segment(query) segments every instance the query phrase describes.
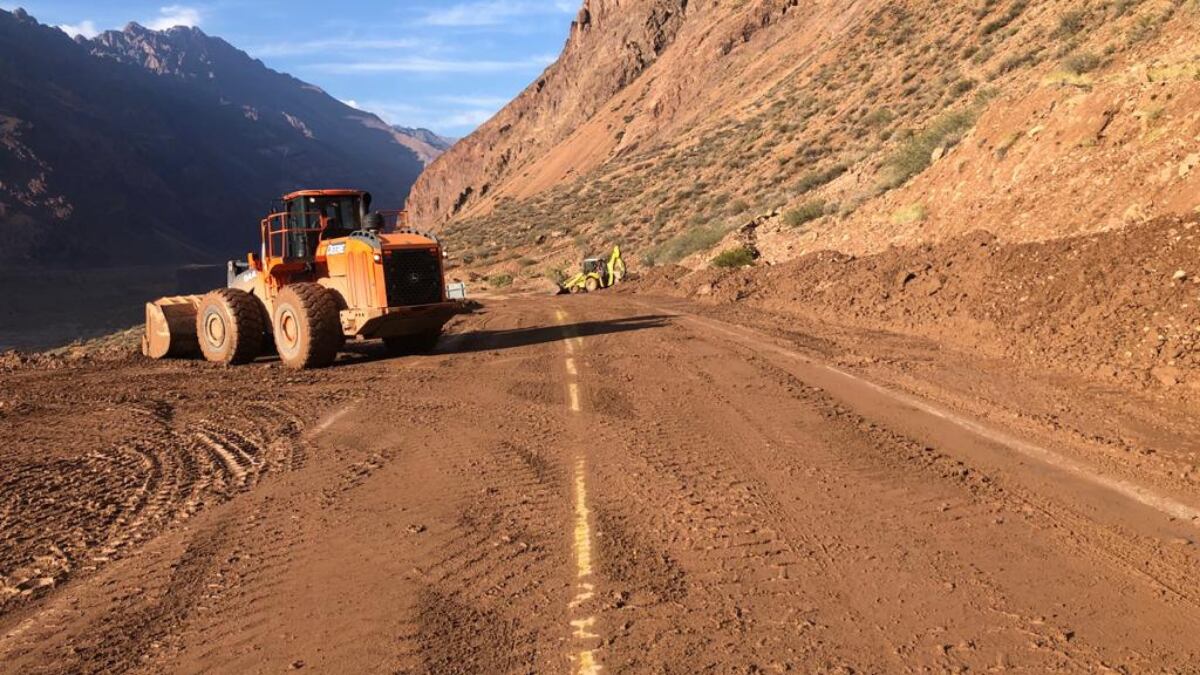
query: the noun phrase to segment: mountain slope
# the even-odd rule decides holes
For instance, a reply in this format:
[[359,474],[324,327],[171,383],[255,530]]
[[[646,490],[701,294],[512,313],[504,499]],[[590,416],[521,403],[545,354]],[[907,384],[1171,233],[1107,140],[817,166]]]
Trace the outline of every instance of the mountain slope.
[[1188,213],[1200,204],[1200,49],[1194,39],[1200,8],[1193,0],[1134,0],[1121,3],[1005,0],[953,4],[919,0],[764,0],[706,3],[660,0],[587,0],[560,59],[496,117],[435,162],[416,184],[409,205],[422,224],[443,224],[474,267],[535,275],[528,262],[576,265],[578,255],[616,239],[641,258],[669,262],[708,248],[760,214],[781,211],[787,216],[762,219],[757,245],[769,262],[824,248],[863,254],[905,244],[941,240],[982,226],[1004,239],[1026,241],[1122,227],[1163,215]]
[[271,70],[225,42],[188,27],[155,32],[134,24],[89,40],[74,40],[19,11],[0,13],[0,134],[6,158],[0,166],[0,233],[7,243],[0,255],[4,264],[80,267],[216,260],[256,244],[258,221],[272,198],[301,186],[359,186],[373,191],[380,206],[399,207],[425,162],[406,143],[410,138],[371,114],[350,108],[313,86]]
[[454,145],[455,139],[442,136],[428,129],[393,126],[392,129],[398,134],[396,140],[414,151],[423,162],[427,165],[431,163],[447,150]]

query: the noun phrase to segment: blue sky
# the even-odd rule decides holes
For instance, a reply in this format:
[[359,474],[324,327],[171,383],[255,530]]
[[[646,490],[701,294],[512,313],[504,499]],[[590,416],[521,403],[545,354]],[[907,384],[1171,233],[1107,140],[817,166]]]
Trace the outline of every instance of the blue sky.
[[219,36],[277,70],[293,74],[362,109],[374,112],[393,124],[424,127],[446,135],[464,136],[493,114],[532,81],[559,54],[581,0],[349,0],[335,4],[324,0],[213,0],[209,2],[100,2],[80,0],[1,0],[0,7],[11,9],[20,5],[41,22],[90,36],[101,30],[119,29],[131,20],[156,29],[179,25],[197,26],[210,35]]

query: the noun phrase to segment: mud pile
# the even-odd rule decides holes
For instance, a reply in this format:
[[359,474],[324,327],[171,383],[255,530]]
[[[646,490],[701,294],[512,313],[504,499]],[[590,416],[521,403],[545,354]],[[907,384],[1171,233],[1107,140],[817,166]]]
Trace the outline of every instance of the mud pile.
[[1200,217],[1188,219],[1165,218],[1124,230],[1037,243],[1003,244],[988,232],[976,232],[935,245],[893,249],[863,258],[832,252],[816,252],[785,264],[726,272],[706,270],[686,276],[657,271],[644,275],[637,292],[681,295],[712,303],[743,302],[775,312],[815,318],[833,324],[883,329],[931,338],[945,344],[1085,376],[1136,385],[1200,387]]

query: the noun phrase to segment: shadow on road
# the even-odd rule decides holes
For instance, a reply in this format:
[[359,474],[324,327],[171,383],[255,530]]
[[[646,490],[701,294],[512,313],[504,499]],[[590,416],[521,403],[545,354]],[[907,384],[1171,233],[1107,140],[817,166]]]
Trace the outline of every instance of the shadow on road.
[[522,328],[490,331],[486,330],[463,333],[457,340],[454,336],[445,336],[439,346],[438,353],[465,353],[509,349],[560,341],[569,338],[613,334],[665,327],[672,317],[668,315],[647,315],[599,321],[592,321],[532,328]]
[[[443,355],[503,350],[561,341],[569,338],[616,334],[665,327],[674,316],[668,315],[646,315],[599,321],[588,321],[569,324],[498,330],[483,330],[443,336],[433,354]],[[403,357],[391,357],[381,343],[371,343],[347,345],[343,355],[333,366],[338,367]]]

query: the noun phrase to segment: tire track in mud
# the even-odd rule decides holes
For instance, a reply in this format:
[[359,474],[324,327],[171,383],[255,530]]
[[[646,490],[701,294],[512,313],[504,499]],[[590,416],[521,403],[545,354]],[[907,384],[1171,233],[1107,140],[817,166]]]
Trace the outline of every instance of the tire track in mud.
[[[481,355],[474,378],[488,383],[460,414],[460,420],[471,420],[467,428],[447,429],[451,442],[436,447],[436,469],[443,477],[438,483],[457,488],[442,497],[454,517],[451,529],[437,536],[410,578],[421,588],[401,635],[393,669],[397,672],[459,673],[554,672],[562,669],[553,607],[566,563],[563,543],[554,537],[568,517],[567,472],[557,449],[564,437],[560,394],[546,381],[545,359],[552,345],[526,345],[498,359],[488,351],[489,339],[466,333],[461,341],[465,349]],[[521,329],[532,321],[519,315],[499,332]],[[495,331],[495,324],[479,323],[476,328]]]
[[[730,444],[730,448],[765,448],[746,458],[763,467],[755,481],[785,494],[789,487],[778,479],[787,475],[817,486],[833,482],[840,492],[847,469],[885,491],[899,513],[924,510],[953,514],[952,518],[929,518],[930,533],[948,530],[951,556],[929,557],[920,568],[948,587],[975,589],[961,605],[990,619],[993,632],[983,644],[1000,638],[1017,647],[1027,638],[1034,648],[1014,663],[1079,670],[1099,668],[1114,656],[1145,668],[1160,662],[1176,662],[1186,650],[1160,650],[1153,630],[1143,631],[1143,646],[1158,654],[1148,657],[1134,649],[1112,650],[1108,640],[1096,637],[1091,644],[1078,642],[1067,618],[1048,621],[1035,610],[1046,601],[1013,584],[1013,574],[994,564],[977,565],[969,560],[995,548],[1012,550],[990,554],[1015,561],[1052,543],[1052,548],[1036,554],[1057,567],[1064,554],[1077,561],[1102,560],[1117,576],[1110,576],[1121,588],[1140,578],[1161,592],[1193,604],[1185,579],[1196,558],[1185,547],[1172,547],[1101,525],[1081,512],[1016,486],[856,414],[821,389],[807,385],[746,346],[719,339],[711,356],[688,350],[703,384],[700,391],[715,401],[715,410],[730,410],[726,424],[741,418],[752,433]],[[788,426],[805,426],[807,434],[828,425],[825,461],[806,452],[801,466],[782,451],[803,443],[803,438],[789,438]],[[968,649],[947,645],[945,657],[930,661],[940,667],[981,664],[987,649],[964,641]],[[837,563],[854,554],[845,537],[823,542]],[[1121,616],[1122,594],[1100,593],[1083,603],[1107,603],[1114,615]],[[819,414],[821,423],[789,422],[789,404]],[[944,494],[942,504],[913,501],[909,495]],[[743,363],[753,366],[753,374],[710,364]],[[885,540],[896,518],[884,517],[878,525]],[[920,653],[915,643],[897,645],[898,653]],[[1013,565],[1040,578],[1036,564]],[[847,572],[834,567],[821,575],[834,578]],[[976,523],[955,534],[955,521]],[[917,551],[940,547],[935,538]],[[912,531],[912,543],[925,538],[920,530]],[[670,344],[654,348],[660,359]],[[734,359],[718,356],[726,350],[737,355]],[[830,532],[833,518],[818,529]],[[996,529],[998,540],[981,534]],[[1195,612],[1188,618],[1179,620],[1195,625]],[[868,577],[859,570],[851,578]],[[1053,535],[1043,542],[1043,532]]]
[[[622,348],[620,338],[591,339],[583,369],[603,392],[587,427],[598,430],[594,444],[602,460],[593,468],[602,491],[595,498],[598,559],[602,578],[612,587],[603,608],[613,662],[606,665],[616,672],[665,669],[693,672],[732,663],[772,666],[760,656],[771,651],[804,651],[810,625],[797,609],[812,605],[798,585],[786,583],[801,566],[811,566],[815,575],[826,566],[819,546],[785,540],[772,526],[780,507],[748,481],[709,432],[696,427],[707,411],[688,414],[691,391],[647,381],[646,373],[685,373],[670,342],[643,337],[636,348]],[[756,632],[754,642],[746,642],[749,626],[765,620],[757,612],[776,613],[773,630]],[[617,383],[635,380],[655,395],[627,395]],[[679,616],[704,616],[702,621],[679,621]]]
[[82,456],[57,456],[54,447],[40,453],[36,445],[20,449],[23,456],[0,483],[0,502],[11,505],[2,522],[3,552],[0,556],[0,615],[39,598],[80,574],[91,574],[209,506],[231,499],[269,474],[293,470],[303,464],[302,418],[284,405],[249,403],[231,406],[222,423],[211,417],[195,418],[164,399],[108,409],[90,424],[115,430],[118,442],[98,443],[98,448]]
[[[619,569],[606,572],[625,586],[612,605],[629,616],[613,651],[630,659],[615,665],[621,670],[679,664],[677,653],[689,655],[691,668],[700,669],[735,662],[766,668],[822,663],[827,667],[870,667],[923,663],[935,668],[991,665],[987,651],[969,643],[925,644],[920,625],[910,626],[911,638],[902,630],[881,631],[878,601],[870,596],[870,571],[850,561],[860,555],[852,535],[872,536],[860,526],[838,536],[820,505],[796,507],[789,496],[800,480],[835,504],[852,467],[868,482],[855,490],[884,490],[891,508],[939,511],[930,495],[908,494],[914,467],[808,450],[793,459],[794,450],[813,443],[788,430],[799,387],[785,383],[778,390],[793,392],[780,398],[771,377],[765,382],[752,353],[731,360],[723,349],[699,350],[683,336],[662,337],[651,345],[596,354],[597,361],[628,366],[627,375],[642,374],[637,392],[669,389],[644,376],[650,366],[629,354],[653,354],[654,369],[690,374],[691,384],[674,383],[667,398],[636,396],[637,420],[619,419],[607,429],[621,430],[607,446],[621,452],[623,470],[603,477],[608,495],[624,482],[627,493],[598,506],[603,558]],[[985,588],[987,576],[935,557],[924,561],[927,587],[933,596],[965,583],[994,602],[968,603],[977,616],[993,617],[996,629],[1008,632],[1001,641],[1016,645],[1033,640],[1038,649],[1014,662],[1081,670],[1098,667],[1103,661],[1085,645],[1068,645],[1070,632],[1034,617],[1005,616],[1000,587]],[[857,447],[887,457],[904,455],[950,486],[944,497],[988,488],[988,478],[965,470],[956,462],[848,412],[808,387],[799,401],[808,412],[790,424],[808,434],[833,434],[838,447]],[[704,630],[684,629],[669,622],[672,612],[731,617]],[[621,578],[620,571],[644,569],[657,563],[658,569],[642,578]],[[990,503],[986,498],[971,517],[989,518]],[[748,407],[743,388],[754,392],[755,407]],[[923,602],[919,593],[908,592],[908,604]],[[642,542],[630,544],[630,531],[638,532]],[[680,358],[690,362],[691,368],[672,365]],[[610,372],[606,382],[622,377]]]
[[[740,344],[727,342],[726,347],[787,388],[791,395],[819,412],[823,416],[872,440],[863,446],[874,450],[883,470],[878,476],[904,475],[914,470],[930,471],[937,477],[968,485],[973,496],[1002,506],[1005,511],[1040,521],[1039,527],[1044,531],[1057,533],[1060,544],[1078,553],[1106,560],[1113,568],[1131,576],[1143,579],[1163,591],[1200,610],[1200,592],[1192,581],[1197,560],[1180,546],[1163,546],[1162,542],[1115,525],[1106,525],[1063,502],[1035,492],[960,459],[955,459],[936,449],[873,422],[852,411],[822,389],[807,384],[783,367]],[[726,404],[739,409],[737,402],[726,399]]]

